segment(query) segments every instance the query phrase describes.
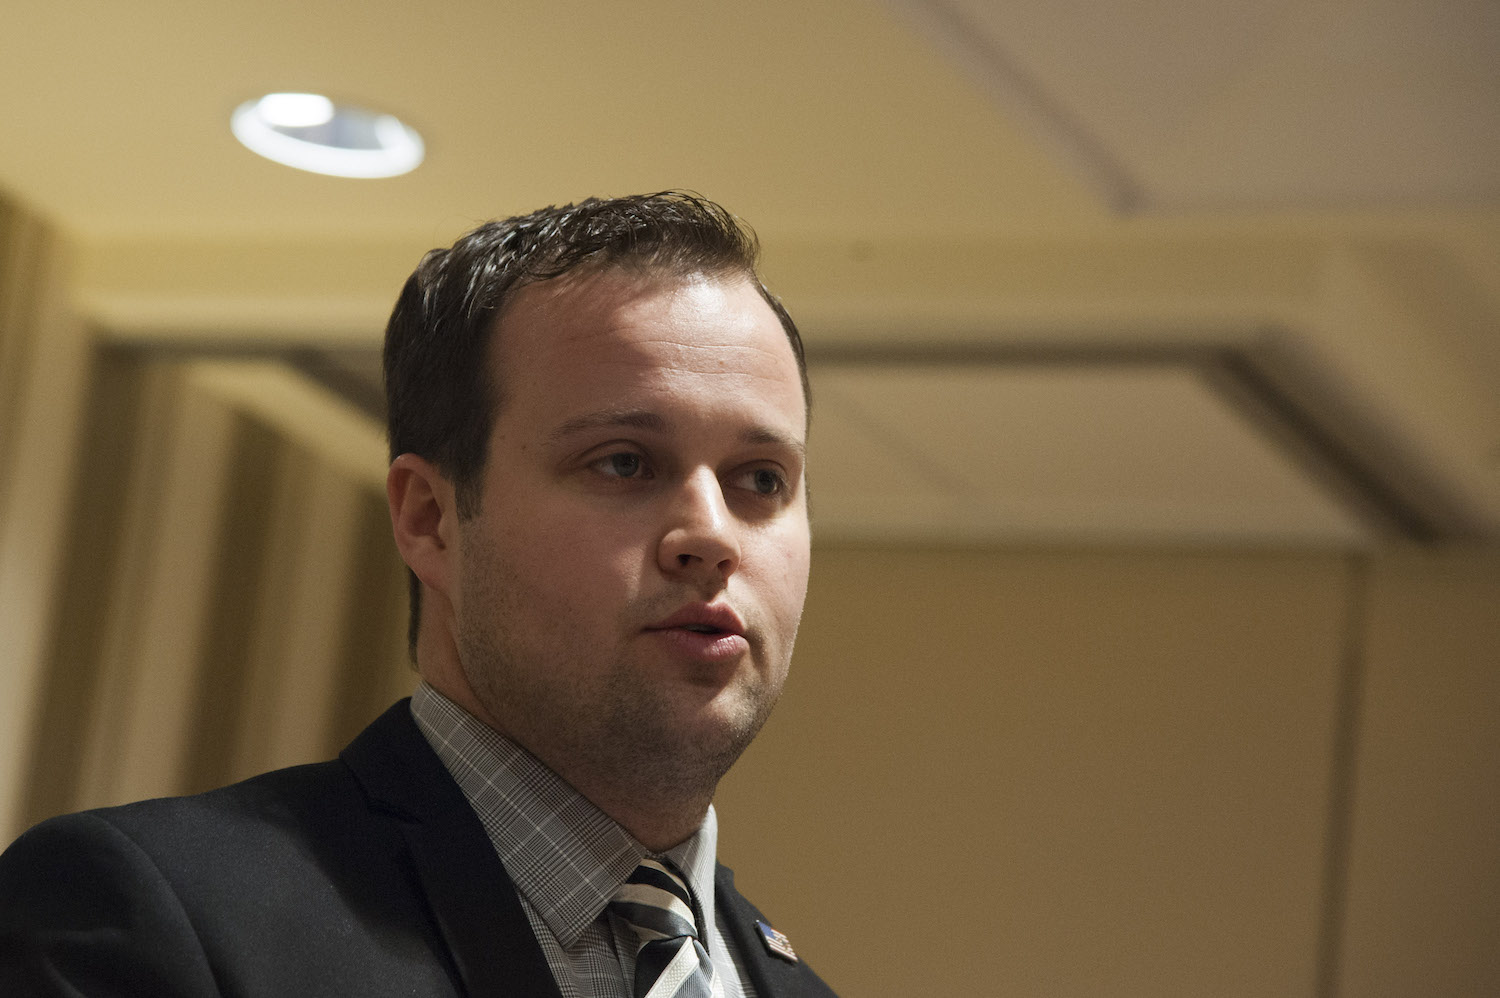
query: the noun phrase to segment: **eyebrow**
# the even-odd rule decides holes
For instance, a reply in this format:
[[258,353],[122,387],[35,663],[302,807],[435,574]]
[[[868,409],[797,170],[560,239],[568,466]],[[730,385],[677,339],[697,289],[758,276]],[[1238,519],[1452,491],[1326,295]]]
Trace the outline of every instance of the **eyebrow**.
[[[669,421],[655,411],[636,409],[607,409],[581,415],[564,422],[550,435],[553,441],[559,441],[578,433],[600,428],[619,427],[639,429],[663,434],[670,429]],[[741,437],[746,444],[781,446],[792,449],[801,457],[805,455],[805,443],[773,428],[759,426],[748,429]]]
[[647,430],[655,432],[665,432],[668,427],[667,421],[657,413],[648,410],[628,409],[607,409],[581,415],[564,422],[551,435],[554,442],[578,433],[594,429],[610,427],[623,427]]
[[796,452],[800,459],[805,457],[806,447],[804,442],[780,432],[767,428],[756,427],[750,430],[743,437],[745,443],[752,444],[786,447]]

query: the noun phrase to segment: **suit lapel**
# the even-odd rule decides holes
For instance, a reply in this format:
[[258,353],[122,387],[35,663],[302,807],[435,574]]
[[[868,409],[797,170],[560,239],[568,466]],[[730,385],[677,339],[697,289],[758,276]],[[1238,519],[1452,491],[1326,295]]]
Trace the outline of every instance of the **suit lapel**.
[[833,997],[833,992],[802,962],[794,963],[771,955],[755,926],[757,920],[765,921],[764,916],[735,889],[732,871],[721,864],[717,868],[715,882],[715,902],[722,922],[736,946],[757,993],[764,998],[796,998],[800,996]]
[[473,810],[411,719],[409,701],[402,700],[364,731],[341,755],[369,795],[371,807],[397,822],[408,847],[416,876],[467,992],[475,996],[506,995],[559,996],[557,986],[511,881]]

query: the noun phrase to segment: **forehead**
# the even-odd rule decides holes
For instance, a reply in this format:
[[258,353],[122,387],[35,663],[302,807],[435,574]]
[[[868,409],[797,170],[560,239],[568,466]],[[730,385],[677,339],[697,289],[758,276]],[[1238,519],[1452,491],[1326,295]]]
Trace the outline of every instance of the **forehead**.
[[621,269],[572,274],[522,288],[500,313],[490,345],[490,369],[503,411],[521,396],[548,393],[608,393],[666,385],[708,391],[715,383],[726,393],[757,394],[773,404],[787,404],[787,384],[794,386],[792,408],[805,417],[800,371],[785,330],[751,278],[737,275],[690,274],[679,276],[644,275]]

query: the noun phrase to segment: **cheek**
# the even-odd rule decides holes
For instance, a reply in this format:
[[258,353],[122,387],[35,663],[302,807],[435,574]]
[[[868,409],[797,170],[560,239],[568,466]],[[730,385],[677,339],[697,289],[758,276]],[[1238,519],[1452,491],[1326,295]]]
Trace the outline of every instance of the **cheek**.
[[766,564],[775,566],[767,575],[768,599],[772,601],[777,616],[794,627],[801,615],[808,585],[810,565],[810,554],[805,533],[784,539],[766,554]]
[[633,525],[597,515],[582,515],[565,504],[554,501],[551,508],[534,517],[515,535],[518,569],[531,575],[562,603],[587,605],[606,596],[619,597],[641,573],[641,566],[650,553]]

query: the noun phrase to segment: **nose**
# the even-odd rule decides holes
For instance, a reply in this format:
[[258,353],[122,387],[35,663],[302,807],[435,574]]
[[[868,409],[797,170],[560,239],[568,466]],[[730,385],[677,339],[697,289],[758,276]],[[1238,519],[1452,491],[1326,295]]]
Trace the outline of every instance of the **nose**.
[[737,568],[741,557],[737,522],[727,507],[721,484],[710,469],[695,470],[674,493],[667,527],[660,541],[658,554],[659,566],[664,573],[700,585],[721,586]]

